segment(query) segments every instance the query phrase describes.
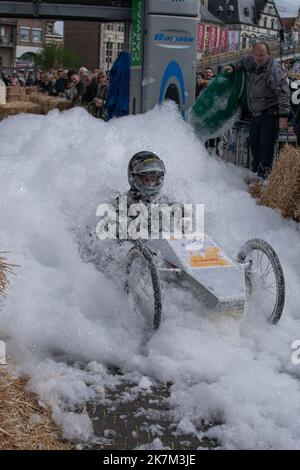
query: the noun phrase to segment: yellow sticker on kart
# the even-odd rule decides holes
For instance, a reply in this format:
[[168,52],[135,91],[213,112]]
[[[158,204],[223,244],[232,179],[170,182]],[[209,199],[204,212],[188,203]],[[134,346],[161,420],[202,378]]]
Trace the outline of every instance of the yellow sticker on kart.
[[218,267],[232,266],[232,263],[223,257],[220,248],[216,246],[213,246],[196,253],[192,251],[188,259],[188,265],[192,268]]

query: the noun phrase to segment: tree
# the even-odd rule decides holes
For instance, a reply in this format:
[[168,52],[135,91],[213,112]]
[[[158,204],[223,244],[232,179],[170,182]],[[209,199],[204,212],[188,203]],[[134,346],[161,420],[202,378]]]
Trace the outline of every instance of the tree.
[[81,62],[81,58],[76,52],[71,49],[60,46],[57,46],[53,44],[45,44],[36,55],[35,58],[36,65],[43,70],[48,70],[52,68],[76,68]]

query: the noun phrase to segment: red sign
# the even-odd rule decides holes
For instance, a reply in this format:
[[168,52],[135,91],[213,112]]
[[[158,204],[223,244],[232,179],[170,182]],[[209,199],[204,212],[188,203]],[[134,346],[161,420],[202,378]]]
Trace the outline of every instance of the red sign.
[[205,48],[205,24],[199,23],[198,26],[198,30],[197,47],[198,51],[203,51]]
[[218,27],[210,26],[209,25],[208,31],[207,48],[211,50],[215,49],[217,47],[218,31]]
[[227,35],[228,31],[225,29],[223,29],[220,31],[219,46],[220,51],[226,51],[227,45]]

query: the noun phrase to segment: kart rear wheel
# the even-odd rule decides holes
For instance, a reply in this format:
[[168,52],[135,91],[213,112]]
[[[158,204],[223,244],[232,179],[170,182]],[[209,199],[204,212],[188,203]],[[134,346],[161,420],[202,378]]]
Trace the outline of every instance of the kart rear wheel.
[[156,263],[150,250],[144,246],[133,246],[130,250],[127,256],[126,263],[126,269],[125,290],[133,303],[133,308],[137,312],[145,327],[148,328],[158,329],[161,321],[162,303],[161,284]]
[[275,251],[266,241],[259,239],[251,239],[244,245],[238,254],[238,261],[246,264],[245,271],[246,292],[249,302],[249,306],[252,311],[254,309],[260,312],[269,323],[276,324],[280,319],[283,311],[285,299],[285,282],[282,268],[278,257]]

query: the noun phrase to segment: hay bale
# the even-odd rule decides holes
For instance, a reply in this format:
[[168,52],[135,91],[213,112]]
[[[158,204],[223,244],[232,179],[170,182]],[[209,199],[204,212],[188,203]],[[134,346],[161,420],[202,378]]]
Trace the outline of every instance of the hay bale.
[[47,114],[49,109],[48,106],[48,104],[49,96],[45,94],[36,92],[32,92],[29,96],[30,97],[30,101],[35,103],[39,104],[42,110],[42,114]]
[[13,265],[8,264],[7,260],[4,257],[0,256],[0,298],[4,293],[5,291],[8,286],[8,276],[7,278],[8,273],[12,273],[12,271]]
[[39,114],[43,114],[43,110],[39,104],[25,101],[23,102],[17,102],[7,103],[3,105],[0,105],[0,120],[12,115],[16,115],[22,112],[25,113]]
[[57,109],[57,106],[59,98],[55,97],[49,97],[48,102],[48,112],[54,109]]
[[258,203],[259,202],[262,192],[263,187],[262,183],[258,182],[254,182],[250,184],[249,185],[249,192],[253,198],[258,199]]
[[25,89],[26,95],[31,95],[33,93],[37,93],[37,86],[32,86],[34,87],[26,87]]
[[0,369],[0,450],[69,450],[75,447],[73,444],[63,439],[60,431],[51,418],[51,412],[39,405],[37,397],[26,390],[27,380],[12,376],[5,367]]
[[260,200],[260,203],[272,208],[277,208],[280,210],[283,217],[297,219],[299,217],[300,199],[300,148],[288,145],[285,145],[280,152],[280,156],[274,165],[271,173],[268,179],[268,184],[263,189]]
[[17,86],[13,87],[7,87],[6,92],[6,99],[7,103],[11,103],[19,101],[21,101],[21,96],[22,98],[21,91],[21,87]]
[[16,86],[12,87],[7,87],[7,101],[8,103],[12,102],[16,102],[25,101],[26,97],[26,92],[24,87]]
[[39,101],[40,93],[39,93],[35,91],[34,90],[31,94],[30,92],[29,98],[30,96],[30,101],[32,102],[39,103]]
[[37,103],[26,102],[23,104],[27,105],[25,107],[25,111],[23,112],[34,114],[43,114],[43,108]]
[[58,102],[57,103],[57,107],[61,112],[72,108],[73,106],[71,100],[63,99],[65,98],[60,98]]
[[71,108],[72,106],[72,102],[63,98],[57,97],[50,97],[48,101],[48,105],[49,111],[54,109],[58,109],[61,111],[63,111]]

